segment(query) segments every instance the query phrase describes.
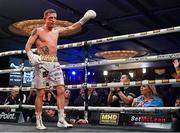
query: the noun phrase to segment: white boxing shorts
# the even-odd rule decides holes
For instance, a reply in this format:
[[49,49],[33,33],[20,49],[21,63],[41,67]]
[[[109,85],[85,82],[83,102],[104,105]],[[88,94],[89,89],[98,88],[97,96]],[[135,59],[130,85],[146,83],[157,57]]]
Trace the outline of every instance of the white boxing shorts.
[[[64,86],[64,79],[62,70],[59,63],[57,59],[57,57],[52,58],[52,56],[47,56],[46,58],[41,57],[41,63],[35,66],[34,75],[32,83],[32,88],[36,88],[40,89],[41,88],[52,87],[62,85]],[[51,58],[48,58],[49,57]]]

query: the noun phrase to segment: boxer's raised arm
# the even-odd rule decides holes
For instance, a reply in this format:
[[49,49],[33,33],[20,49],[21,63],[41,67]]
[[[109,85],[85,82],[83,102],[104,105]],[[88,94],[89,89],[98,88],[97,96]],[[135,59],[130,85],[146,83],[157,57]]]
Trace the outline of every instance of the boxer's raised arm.
[[81,26],[85,24],[88,20],[93,19],[96,17],[96,12],[92,10],[88,10],[80,20],[72,25],[68,27],[60,29],[59,34],[60,37],[65,36],[67,36],[75,34],[81,30]]

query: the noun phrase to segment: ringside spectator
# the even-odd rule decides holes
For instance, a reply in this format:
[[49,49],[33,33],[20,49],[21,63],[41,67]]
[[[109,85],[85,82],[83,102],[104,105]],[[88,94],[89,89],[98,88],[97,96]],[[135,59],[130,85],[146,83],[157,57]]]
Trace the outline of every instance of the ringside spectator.
[[161,99],[157,96],[157,92],[155,87],[154,85],[150,85],[146,84],[148,85],[143,85],[140,87],[141,95],[133,100],[132,106],[139,107],[163,107],[164,105],[162,99]]

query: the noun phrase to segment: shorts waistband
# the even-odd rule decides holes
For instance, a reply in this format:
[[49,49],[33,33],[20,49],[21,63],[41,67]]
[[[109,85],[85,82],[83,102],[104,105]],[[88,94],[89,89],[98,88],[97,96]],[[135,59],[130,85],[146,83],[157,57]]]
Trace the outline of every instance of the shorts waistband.
[[47,55],[40,55],[42,61],[53,62],[58,62],[58,60],[57,56]]

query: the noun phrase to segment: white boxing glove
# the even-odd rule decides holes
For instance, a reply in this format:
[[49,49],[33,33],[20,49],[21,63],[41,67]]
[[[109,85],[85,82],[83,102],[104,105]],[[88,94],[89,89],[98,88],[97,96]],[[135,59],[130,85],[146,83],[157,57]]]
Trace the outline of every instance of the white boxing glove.
[[31,64],[34,66],[40,63],[41,63],[41,59],[40,56],[39,56],[35,54],[33,54],[33,52],[31,50],[27,52],[27,55]]
[[84,15],[78,22],[82,25],[86,23],[88,20],[93,19],[96,17],[96,12],[92,10],[88,10]]

